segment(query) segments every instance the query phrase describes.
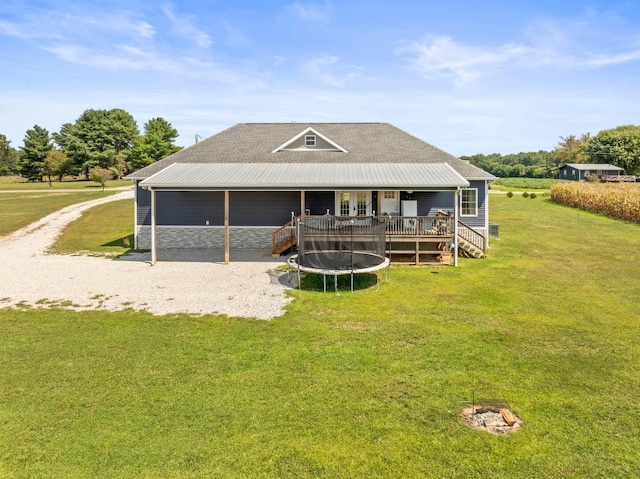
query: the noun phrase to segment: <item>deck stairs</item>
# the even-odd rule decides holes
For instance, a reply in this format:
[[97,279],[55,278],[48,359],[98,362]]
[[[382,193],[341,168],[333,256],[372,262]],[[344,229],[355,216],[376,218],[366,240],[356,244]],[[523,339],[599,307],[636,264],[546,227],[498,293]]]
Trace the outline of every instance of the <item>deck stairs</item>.
[[481,233],[461,221],[458,221],[458,246],[460,251],[468,257],[478,258],[482,258],[486,256],[487,242],[487,238]]
[[479,248],[475,245],[462,238],[459,238],[459,244],[458,242],[459,250],[464,254],[469,257],[478,258],[482,258],[485,256],[483,250]]

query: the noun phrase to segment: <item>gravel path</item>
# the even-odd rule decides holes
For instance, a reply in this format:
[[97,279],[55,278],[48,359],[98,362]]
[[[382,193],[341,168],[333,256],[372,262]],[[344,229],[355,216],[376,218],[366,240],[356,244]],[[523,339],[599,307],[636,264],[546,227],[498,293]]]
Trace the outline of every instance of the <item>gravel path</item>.
[[134,254],[113,260],[79,255],[54,255],[46,253],[66,224],[80,217],[83,211],[96,205],[134,196],[132,191],[126,191],[112,196],[68,206],[0,240],[0,308],[21,305],[44,307],[55,305],[78,310],[103,309],[113,311],[129,308],[148,311],[158,315],[184,312],[196,314],[218,313],[234,317],[251,317],[269,319],[282,315],[290,299],[286,293],[290,286],[286,281],[286,275],[274,274],[273,269],[284,262],[257,251],[231,251],[231,264],[224,265],[222,251],[201,250],[159,251],[157,265],[150,266],[150,253]]

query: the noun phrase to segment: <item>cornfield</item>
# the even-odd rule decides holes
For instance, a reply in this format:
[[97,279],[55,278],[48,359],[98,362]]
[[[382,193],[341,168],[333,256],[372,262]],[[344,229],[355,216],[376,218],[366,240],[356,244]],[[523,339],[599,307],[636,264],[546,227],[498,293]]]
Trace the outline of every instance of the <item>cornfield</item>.
[[619,184],[609,183],[588,183],[569,182],[553,185],[550,191],[552,200],[557,203],[590,211],[633,222],[640,223],[640,184],[632,183]]

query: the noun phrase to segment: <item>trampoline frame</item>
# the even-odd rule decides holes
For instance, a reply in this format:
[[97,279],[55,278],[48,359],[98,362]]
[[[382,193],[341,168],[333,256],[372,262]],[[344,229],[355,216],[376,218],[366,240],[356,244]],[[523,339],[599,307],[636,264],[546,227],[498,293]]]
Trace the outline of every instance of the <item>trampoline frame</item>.
[[[287,261],[288,267],[296,270],[298,277],[298,288],[301,290],[300,271],[313,274],[321,274],[323,277],[324,292],[327,292],[326,279],[327,276],[334,276],[334,289],[337,294],[337,276],[351,274],[351,292],[354,292],[354,274],[376,273],[376,287],[379,289],[380,278],[379,271],[386,268],[387,272],[386,279],[389,280],[389,273],[390,259],[385,257],[383,261],[379,264],[371,267],[355,269],[353,268],[337,270],[335,269],[323,269],[300,265],[297,262],[298,254],[290,256]],[[370,253],[353,253],[355,254],[373,256],[382,259],[377,255]]]

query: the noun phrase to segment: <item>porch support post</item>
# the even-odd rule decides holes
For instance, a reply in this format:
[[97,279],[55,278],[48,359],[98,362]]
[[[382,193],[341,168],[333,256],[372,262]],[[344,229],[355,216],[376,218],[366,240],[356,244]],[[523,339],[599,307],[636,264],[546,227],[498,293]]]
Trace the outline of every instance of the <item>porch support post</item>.
[[457,187],[454,193],[454,266],[458,267],[458,254],[459,250],[458,245],[458,219],[459,215],[458,208],[458,197],[460,193],[460,189],[461,188]]
[[[377,216],[380,217],[382,216],[382,211],[381,206],[383,193],[382,190],[378,190],[377,193]],[[396,193],[399,195],[399,192]]]
[[230,235],[229,234],[229,191],[225,189],[224,194],[224,227],[225,243],[224,260],[225,264],[229,264]]
[[485,181],[485,232],[484,251],[485,258],[489,247],[489,236],[490,238],[489,229],[489,186],[490,186],[488,181]]
[[301,205],[301,214],[299,215],[304,216],[305,214],[306,207],[305,200],[305,191],[303,190],[302,189],[300,193],[301,195],[300,199]]
[[151,196],[151,265],[155,265],[157,260],[157,250],[156,217],[156,191],[153,189],[150,190]]
[[137,179],[134,183],[134,249],[138,249],[138,221],[137,209],[138,201],[138,185],[139,181]]

